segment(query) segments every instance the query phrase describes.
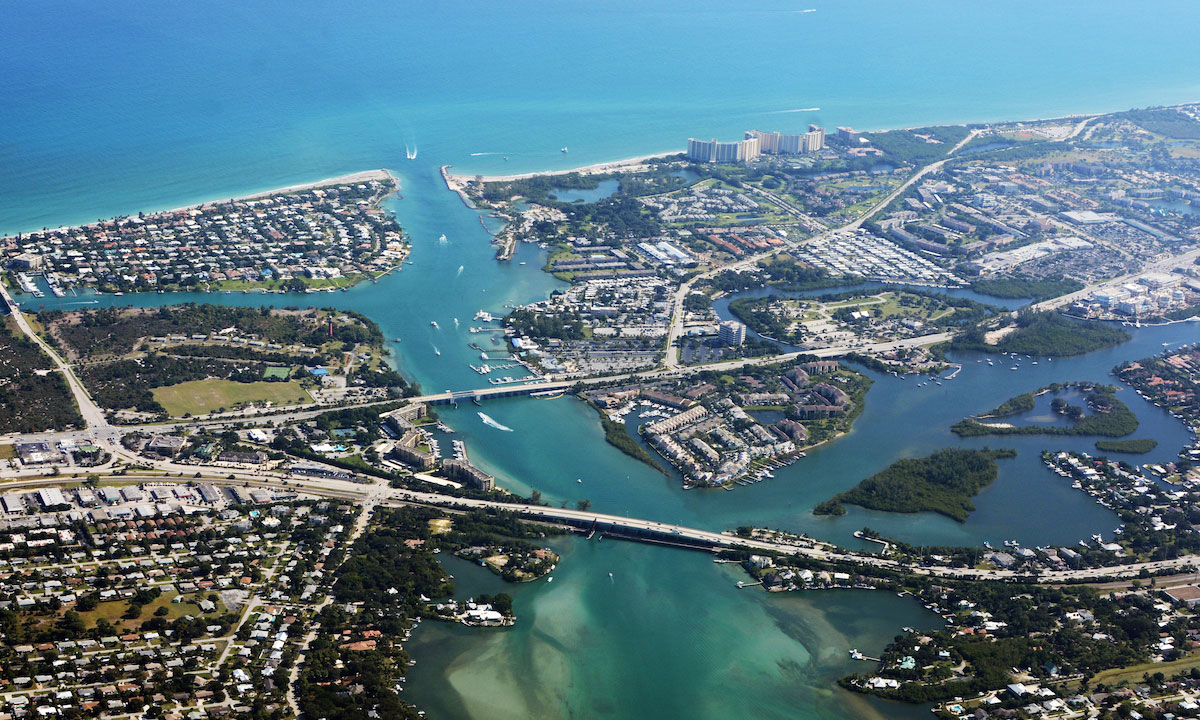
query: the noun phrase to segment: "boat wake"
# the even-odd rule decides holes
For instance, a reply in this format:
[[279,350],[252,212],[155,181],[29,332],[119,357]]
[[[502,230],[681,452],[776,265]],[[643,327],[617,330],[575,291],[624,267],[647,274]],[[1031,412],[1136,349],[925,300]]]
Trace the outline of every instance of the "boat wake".
[[812,107],[808,108],[791,109],[772,111],[767,114],[783,114],[794,113],[817,112],[822,109],[819,107]]
[[410,148],[406,142],[406,155],[407,159],[411,160],[415,160],[418,155],[418,148],[415,141],[411,148]]
[[474,152],[469,154],[472,156],[487,156],[501,154],[497,152]]
[[438,240],[439,244],[445,245],[448,241],[447,237],[445,234],[441,234]]
[[464,265],[460,265],[457,270],[456,277],[460,277],[463,274],[465,267]]
[[499,430],[507,432],[513,432],[513,429],[501,424],[483,412],[477,412],[477,414],[484,424]]

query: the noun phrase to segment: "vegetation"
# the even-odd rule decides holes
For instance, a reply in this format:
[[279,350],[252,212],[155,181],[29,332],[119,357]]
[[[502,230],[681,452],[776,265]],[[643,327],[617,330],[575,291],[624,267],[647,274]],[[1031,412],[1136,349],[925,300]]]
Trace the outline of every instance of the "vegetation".
[[1027,276],[1012,276],[981,279],[976,279],[971,284],[971,289],[978,293],[995,297],[1008,299],[1029,298],[1036,302],[1075,292],[1083,288],[1083,283],[1071,278],[1035,278]]
[[1024,393],[1005,401],[995,408],[984,415],[984,417],[1004,417],[1030,411],[1034,409],[1036,402],[1036,397],[1034,393]]
[[[1050,681],[1079,674],[1086,683],[1094,674],[1096,687],[1101,679],[1111,682],[1102,670],[1128,666],[1148,659],[1144,647],[1158,641],[1160,632],[1183,635],[1179,627],[1187,621],[1177,621],[1164,628],[1159,625],[1154,596],[1135,593],[1103,594],[1092,587],[1068,587],[980,582],[957,582],[915,583],[906,579],[904,587],[925,601],[940,602],[957,609],[950,629],[930,632],[913,631],[899,636],[883,651],[880,674],[900,680],[900,688],[869,692],[900,701],[922,704],[975,696],[1015,682],[1013,668],[1025,669],[1023,681]],[[970,612],[985,612],[1004,629],[987,635],[953,632],[955,626],[973,626]],[[1089,612],[1103,632],[1062,622],[1064,613],[1077,610]],[[850,676],[839,681],[843,687],[867,693],[861,682],[866,676]],[[902,659],[912,657],[911,669],[902,668]]]
[[781,253],[759,261],[756,269],[750,272],[723,272],[700,282],[699,286],[705,286],[727,293],[759,288],[766,284],[787,291],[803,291],[829,288],[853,284],[863,281],[858,276],[831,277],[824,269],[811,266],[799,261],[790,254]]
[[280,382],[265,381],[246,383],[214,378],[207,378],[154,389],[152,393],[156,401],[173,417],[204,414],[224,409],[229,409],[253,403],[269,402],[277,406],[304,403],[312,400],[298,381]]
[[971,498],[995,479],[998,473],[997,459],[1016,457],[1015,451],[1007,449],[992,450],[956,449],[942,449],[924,458],[900,460],[879,473],[863,481],[856,487],[816,506],[813,511],[816,515],[840,515],[845,513],[844,503],[875,510],[910,513],[934,511],[963,523],[974,508]]
[[[975,418],[967,418],[953,425],[951,429],[955,434],[965,437],[992,435],[1069,435],[1121,437],[1134,433],[1139,424],[1137,417],[1124,403],[1115,397],[1116,388],[1109,386],[1096,386],[1088,389],[1086,399],[1092,413],[1085,416],[1081,408],[1070,406],[1063,398],[1056,398],[1052,406],[1056,412],[1071,419],[1072,423],[1068,425],[1035,424],[1023,425],[981,423]],[[1041,389],[1039,393],[1072,387],[1059,385]],[[1022,402],[1019,396],[1004,404]]]
[[660,464],[629,434],[624,423],[611,420],[601,410],[601,420],[607,442],[625,454],[650,466],[662,473],[667,474]]
[[133,409],[139,412],[166,415],[167,411],[156,399],[153,389],[209,378],[218,378],[239,383],[255,383],[262,379],[266,366],[258,363],[235,363],[216,359],[180,358],[153,353],[143,358],[82,365],[77,372],[96,402],[102,407],[113,410]]
[[922,129],[922,134],[927,135],[929,139],[917,136],[914,132],[907,130],[894,130],[883,132],[865,134],[873,145],[883,151],[888,158],[901,162],[916,165],[924,165],[941,158],[956,144],[968,135],[969,130],[963,126],[943,126]]
[[1065,357],[1083,354],[1122,343],[1130,339],[1131,335],[1122,328],[1094,321],[1073,321],[1053,311],[1040,313],[1023,309],[1018,315],[1015,324],[1016,329],[992,344],[985,342],[985,329],[978,324],[955,337],[950,344],[950,349],[957,351],[976,351],[990,353],[1014,353],[1045,357]]
[[771,295],[766,297],[752,298],[739,298],[732,301],[728,306],[731,313],[753,331],[762,336],[775,339],[784,342],[797,342],[801,339],[789,329],[792,323],[790,319],[779,317],[769,309],[771,304],[780,300],[778,296]]
[[0,327],[0,434],[36,432],[82,426],[83,422],[64,377],[58,372],[38,373],[51,367],[49,360],[35,343],[22,335],[15,334],[10,327]]
[[1153,133],[1175,139],[1200,139],[1200,123],[1173,108],[1148,108],[1120,113],[1116,116],[1130,121]]
[[247,308],[188,303],[184,305],[147,310],[108,308],[67,313],[57,309],[39,313],[38,319],[60,343],[76,356],[92,358],[105,355],[121,355],[131,352],[142,338],[212,332],[232,327],[244,335],[256,336],[269,343],[319,347],[331,341],[347,344],[382,344],[383,336],[378,327],[363,315],[348,311],[337,311],[337,315],[352,318],[353,322],[329,322],[330,311],[307,310],[300,312],[275,311],[269,308]]
[[565,316],[538,312],[524,308],[516,308],[505,320],[515,334],[537,339],[555,338],[565,340],[584,340],[585,334],[582,317],[575,315]]
[[[155,309],[108,308],[76,312],[50,311],[38,314],[50,339],[70,358],[80,360],[77,371],[98,405],[112,411],[130,410],[162,417],[203,413],[255,402],[292,403],[310,400],[302,388],[288,380],[294,368],[342,358],[344,351],[368,352],[370,360],[354,368],[346,379],[351,386],[388,388],[393,393],[413,392],[401,376],[381,362],[383,335],[374,323],[356,312],[325,310],[282,310],[187,304]],[[207,344],[199,341],[176,344],[149,343],[148,338],[187,337],[217,333],[231,328],[242,343]],[[315,352],[297,352],[297,345]]]
[[1097,450],[1104,452],[1111,452],[1135,454],[1142,454],[1150,452],[1157,447],[1158,443],[1156,440],[1149,438],[1139,438],[1135,439],[1109,440],[1100,440],[1095,443]]

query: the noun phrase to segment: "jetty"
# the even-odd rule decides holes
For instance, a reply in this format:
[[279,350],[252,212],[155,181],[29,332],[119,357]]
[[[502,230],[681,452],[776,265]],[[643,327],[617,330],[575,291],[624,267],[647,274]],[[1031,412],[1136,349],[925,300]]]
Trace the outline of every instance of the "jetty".
[[456,193],[465,206],[471,209],[476,209],[476,206],[472,199],[467,195],[463,182],[448,172],[452,165],[447,164],[440,167],[440,172],[444,182],[448,189]]

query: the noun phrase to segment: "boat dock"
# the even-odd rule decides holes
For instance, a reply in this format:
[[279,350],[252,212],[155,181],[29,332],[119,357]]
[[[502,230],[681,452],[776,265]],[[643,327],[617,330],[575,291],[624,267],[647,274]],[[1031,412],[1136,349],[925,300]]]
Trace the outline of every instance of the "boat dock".
[[886,552],[890,550],[890,543],[881,539],[865,536],[861,529],[853,533],[853,537],[866,541],[881,544],[883,552]]

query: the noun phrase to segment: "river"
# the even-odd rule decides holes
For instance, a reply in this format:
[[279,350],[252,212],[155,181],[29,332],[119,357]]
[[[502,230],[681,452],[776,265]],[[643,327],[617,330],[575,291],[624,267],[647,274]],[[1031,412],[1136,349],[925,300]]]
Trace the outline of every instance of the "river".
[[[534,246],[521,246],[513,263],[497,264],[478,217],[442,186],[437,167],[489,174],[561,168],[680,148],[688,136],[730,138],[749,128],[789,131],[813,122],[863,129],[1060,115],[1194,100],[1200,48],[1192,36],[1200,8],[1187,0],[1160,3],[1152,13],[1137,4],[1086,5],[1025,0],[992,5],[933,0],[921,6],[863,0],[808,7],[778,0],[749,5],[723,0],[552,4],[537,0],[400,3],[372,0],[343,7],[310,0],[184,4],[126,0],[61,0],[0,7],[7,45],[0,59],[0,159],[0,234],[228,197],[375,167],[389,167],[401,178],[401,196],[388,201],[414,242],[411,264],[375,284],[321,296],[153,295],[32,301],[29,306],[158,305],[192,300],[250,305],[322,304],[362,311],[381,325],[401,370],[428,391],[481,385],[470,328],[474,314],[544,297],[560,284],[539,271],[544,259]],[[902,625],[932,626],[937,620],[910,601],[879,593],[837,591],[779,596],[733,587],[741,573],[699,554],[607,541],[563,540],[556,580],[512,588],[520,623],[500,632],[423,624],[409,647],[418,661],[404,695],[439,718],[529,717],[792,718],[925,717],[924,709],[863,700],[837,689],[832,680],[853,668],[847,648],[878,651]],[[1043,446],[1089,449],[1091,440],[991,439],[1021,453],[977,499],[978,510],[963,525],[934,515],[894,516],[852,509],[844,518],[814,518],[810,507],[893,461],[949,445],[981,445],[948,434],[951,422],[1051,381],[1107,380],[1112,365],[1194,337],[1194,325],[1139,329],[1123,347],[1011,371],[963,357],[964,372],[940,386],[878,376],[853,432],[760,484],[730,492],[691,492],[604,444],[594,413],[573,398],[489,402],[486,411],[514,433],[485,426],[471,408],[444,413],[479,463],[515,491],[537,488],[554,500],[590,499],[595,508],[719,529],[752,522],[803,531],[848,544],[863,524],[910,541],[1067,543],[1113,527],[1115,518],[1039,466],[1035,456]],[[1121,394],[1161,446],[1146,459],[1168,459],[1187,438],[1180,424],[1126,391]],[[476,568],[450,563],[464,593],[495,585]],[[1139,48],[1135,53],[1095,52],[1117,46]]]

